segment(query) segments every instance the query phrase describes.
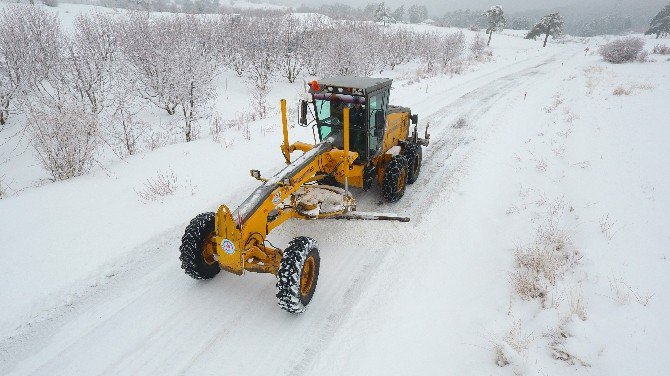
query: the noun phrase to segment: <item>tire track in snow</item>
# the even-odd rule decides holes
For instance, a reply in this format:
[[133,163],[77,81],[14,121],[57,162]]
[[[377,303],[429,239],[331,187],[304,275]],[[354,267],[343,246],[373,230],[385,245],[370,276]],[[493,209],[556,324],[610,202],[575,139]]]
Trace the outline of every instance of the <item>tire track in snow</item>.
[[[119,353],[111,354],[114,358],[104,370],[115,373],[152,373],[159,367],[170,373],[192,373],[203,363],[222,357],[220,348],[231,346],[230,340],[243,343],[241,336],[263,335],[263,329],[251,327],[253,320],[269,316],[271,320],[298,328],[297,333],[292,331],[277,333],[278,338],[270,342],[269,354],[281,354],[258,360],[254,367],[255,373],[267,373],[267,369],[283,369],[289,374],[306,373],[340,327],[350,319],[351,312],[366,291],[368,283],[385,271],[382,265],[388,265],[397,255],[388,253],[388,248],[403,243],[401,234],[417,230],[415,225],[409,229],[397,224],[368,224],[364,229],[324,222],[287,224],[285,237],[292,233],[300,233],[305,225],[324,230],[327,239],[332,229],[346,228],[353,240],[357,237],[377,246],[363,255],[357,252],[339,259],[332,265],[322,265],[322,270],[332,275],[330,281],[325,274],[320,280],[320,295],[313,304],[330,299],[336,310],[324,303],[313,305],[308,313],[295,320],[282,316],[275,304],[267,304],[263,301],[273,294],[274,284],[253,285],[257,278],[245,278],[244,283],[231,283],[228,278],[220,288],[219,283],[210,284],[193,293],[194,288],[184,288],[176,282],[164,287],[164,276],[174,273],[175,252],[154,252],[140,261],[160,264],[163,269],[148,278],[143,271],[151,270],[151,265],[131,266],[122,273],[123,277],[102,289],[92,289],[87,297],[75,303],[81,307],[58,319],[62,324],[47,323],[37,330],[45,330],[24,343],[23,350],[28,351],[73,320],[110,294],[124,294],[123,289],[133,286],[133,277],[144,282],[145,294],[127,301],[90,330],[70,340],[69,344],[34,361],[42,363],[33,369],[46,370],[51,362],[67,365],[77,361],[80,349],[97,345],[96,338],[107,335],[117,325],[127,323],[127,316],[144,312],[140,308],[152,294],[165,295],[159,303],[172,296],[175,285],[183,289],[175,298],[173,311],[157,312],[155,326],[146,336],[134,339]],[[407,194],[413,201],[405,199],[388,207],[399,212],[411,214],[414,223],[421,223],[425,211],[429,210],[434,192],[446,190],[445,182],[465,156],[471,135],[482,128],[481,124],[461,129],[451,128],[452,118],[466,113],[471,123],[488,112],[496,101],[510,94],[508,89],[528,81],[542,72],[537,69],[554,59],[487,82],[433,111],[425,119],[432,122],[433,141],[430,147],[425,149],[423,172],[419,180],[408,188]],[[231,302],[231,306],[217,306],[209,304],[217,297],[212,296],[200,301],[195,298],[208,295],[215,286],[218,290],[216,296],[226,295],[225,300]],[[378,196],[372,191],[360,196],[361,206],[375,207]],[[225,319],[210,323],[205,320],[194,326],[184,325],[184,321],[208,318],[214,312]],[[196,333],[201,337],[194,340],[195,349],[172,345]],[[162,241],[159,250],[171,249],[177,242],[172,235],[169,240]],[[233,196],[241,196],[249,184],[237,190]],[[383,230],[372,237],[366,233],[379,228]],[[450,158],[458,149],[460,154],[457,160]],[[277,359],[289,359],[285,364],[277,364]],[[175,357],[186,359],[175,364]],[[211,332],[207,325],[217,325]],[[212,367],[227,366],[213,363]],[[166,362],[175,367],[166,368]],[[185,276],[175,275],[180,280]]]
[[[556,55],[522,71],[506,75],[459,97],[453,102],[445,104],[427,117],[427,121],[439,124],[438,132],[431,133],[432,144],[425,150],[421,176],[415,183],[409,186],[405,197],[395,204],[387,204],[397,212],[411,215],[412,223],[420,224],[425,213],[429,211],[430,204],[435,198],[434,193],[447,189],[443,184],[456,166],[466,155],[460,156],[458,162],[450,159],[456,150],[470,144],[464,142],[470,134],[481,131],[483,124],[472,125],[502,99],[510,96],[508,89],[527,84],[543,72],[539,69],[556,61]],[[400,254],[381,251],[369,258],[373,260],[360,270],[364,275],[359,275],[353,280],[362,284],[355,283],[347,287],[348,298],[337,314],[330,314],[326,323],[320,329],[314,340],[305,345],[300,357],[294,360],[293,365],[286,374],[291,376],[310,374],[310,368],[320,354],[330,343],[335,332],[350,318],[350,314],[359,298],[365,291],[369,281],[378,276],[392,260],[402,256]],[[469,121],[470,125],[466,128],[458,129],[451,127],[452,122],[445,122],[450,118],[464,115]],[[368,201],[365,206],[374,206],[375,194],[366,194],[363,199]],[[414,232],[421,233],[414,225]],[[425,168],[429,169],[430,174],[426,174]],[[404,228],[397,231],[408,231]]]

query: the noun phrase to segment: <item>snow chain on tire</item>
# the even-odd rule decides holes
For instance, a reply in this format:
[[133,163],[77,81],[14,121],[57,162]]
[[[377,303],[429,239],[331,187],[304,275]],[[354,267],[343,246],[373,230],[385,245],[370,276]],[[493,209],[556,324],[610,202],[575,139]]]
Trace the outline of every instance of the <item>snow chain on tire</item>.
[[407,183],[412,184],[417,180],[421,169],[422,155],[422,148],[420,144],[414,143],[408,143],[404,154],[408,162],[408,174]]
[[[292,313],[300,313],[304,312],[312,297],[316,288],[318,277],[320,260],[317,242],[309,237],[297,237],[290,242],[283,255],[277,275],[277,293],[278,303],[282,309]],[[304,284],[303,272],[311,277],[307,282],[309,285]]]
[[182,243],[180,247],[180,259],[182,263],[182,269],[190,276],[195,279],[211,279],[219,273],[220,269],[218,262],[208,263],[205,259],[203,252],[206,243],[213,232],[215,224],[214,219],[215,213],[209,212],[198,215],[194,218],[186,228],[182,239]]
[[385,168],[384,172],[382,188],[382,192],[384,199],[390,202],[397,202],[404,194],[408,176],[408,166],[407,161],[403,155],[395,155]]

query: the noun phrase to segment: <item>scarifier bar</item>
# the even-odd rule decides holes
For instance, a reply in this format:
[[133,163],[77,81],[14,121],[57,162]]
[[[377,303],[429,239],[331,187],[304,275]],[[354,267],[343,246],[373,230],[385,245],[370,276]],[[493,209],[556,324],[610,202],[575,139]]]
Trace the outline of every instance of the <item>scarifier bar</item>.
[[386,213],[364,212],[351,211],[335,217],[333,217],[334,219],[355,220],[385,220],[390,221],[409,222],[411,218],[397,215],[393,213]]

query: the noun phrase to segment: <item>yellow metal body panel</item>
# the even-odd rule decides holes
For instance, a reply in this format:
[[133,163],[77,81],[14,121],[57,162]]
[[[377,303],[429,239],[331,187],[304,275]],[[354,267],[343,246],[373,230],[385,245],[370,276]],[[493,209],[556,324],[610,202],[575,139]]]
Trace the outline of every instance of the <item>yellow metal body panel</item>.
[[[269,232],[288,219],[295,218],[308,219],[294,210],[295,202],[286,203],[287,200],[292,201],[297,190],[308,182],[313,181],[318,172],[335,173],[342,176],[348,173],[352,175],[351,182],[356,186],[362,186],[362,168],[348,169],[359,154],[348,150],[348,142],[343,150],[333,149],[316,157],[313,161],[304,167],[287,182],[282,182],[261,204],[246,220],[235,218],[227,206],[221,205],[215,217],[215,233],[212,240],[216,243],[216,247],[219,264],[223,269],[236,274],[243,274],[244,270],[275,273],[278,269],[282,251],[272,247],[265,246],[265,240]],[[282,113],[284,142],[281,147],[287,162],[290,162],[290,153],[296,150],[306,152],[312,149],[312,145],[298,142],[288,146],[288,128],[285,114],[286,108],[282,100]],[[348,121],[345,125],[345,133],[348,133]],[[233,247],[229,247],[229,243],[233,243]]]
[[390,148],[399,144],[399,142],[407,139],[409,132],[409,113],[407,112],[390,113],[387,117],[387,123],[383,143],[382,154],[389,150]]
[[[357,152],[349,150],[348,133],[349,135],[349,115],[344,113],[344,150],[333,149],[318,156],[286,182],[284,181],[264,200],[258,208],[245,219],[235,217],[226,205],[221,205],[215,217],[215,233],[211,239],[216,245],[216,251],[221,268],[235,274],[243,274],[245,270],[257,272],[276,273],[282,256],[282,250],[265,245],[268,233],[287,220],[293,218],[310,219],[295,211],[294,195],[300,187],[319,178],[317,173],[333,174],[338,181],[343,182],[346,176],[350,186],[362,188],[364,183],[364,166],[352,164],[358,156]],[[409,127],[409,113],[392,113],[387,118],[387,125],[381,153],[372,160],[379,167],[380,177],[384,162],[388,162],[389,156],[383,153],[407,138]],[[288,145],[288,127],[286,115],[286,102],[282,99],[281,106],[282,113],[283,139],[281,149],[287,163],[291,162],[290,154],[295,151],[308,152],[315,146],[300,142]],[[339,214],[335,213],[328,216]]]

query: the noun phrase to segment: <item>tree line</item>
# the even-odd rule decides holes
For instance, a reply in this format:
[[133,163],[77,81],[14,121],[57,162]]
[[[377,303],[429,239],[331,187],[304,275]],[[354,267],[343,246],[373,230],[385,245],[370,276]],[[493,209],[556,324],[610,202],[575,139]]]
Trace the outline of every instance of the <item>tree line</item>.
[[190,141],[198,137],[198,123],[210,118],[217,93],[215,79],[223,71],[233,72],[248,84],[259,112],[266,111],[265,98],[271,84],[278,80],[293,82],[302,77],[333,75],[369,75],[413,60],[421,63],[426,71],[436,72],[446,69],[465,52],[464,33],[413,32],[404,28],[385,28],[369,22],[333,20],[316,15],[300,17],[287,13],[264,17],[225,14],[214,16],[179,14],[158,15],[145,12],[95,13],[78,15],[71,30],[64,30],[56,15],[39,6],[9,4],[0,17],[0,128],[18,114],[26,121],[25,127],[33,137],[36,154],[54,179],[63,179],[82,174],[91,167],[97,149],[103,144],[112,144],[127,155],[137,152],[142,123],[136,115],[142,106],[151,106],[174,117],[183,141]]

